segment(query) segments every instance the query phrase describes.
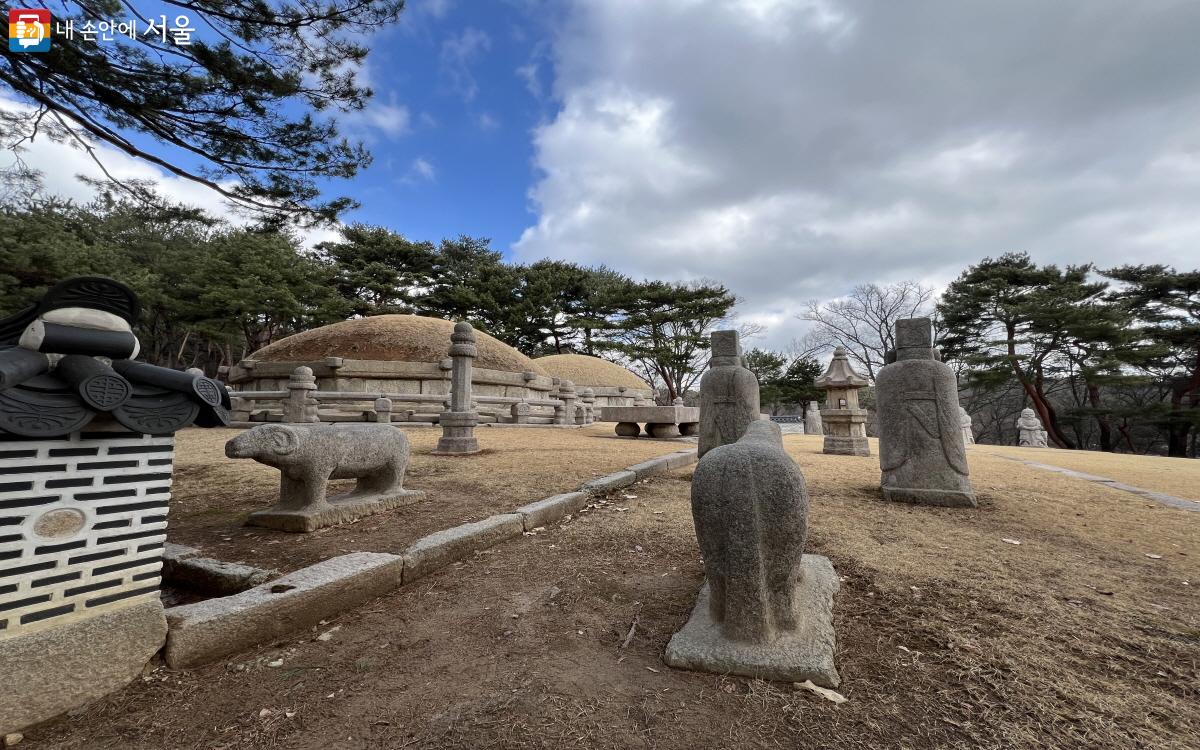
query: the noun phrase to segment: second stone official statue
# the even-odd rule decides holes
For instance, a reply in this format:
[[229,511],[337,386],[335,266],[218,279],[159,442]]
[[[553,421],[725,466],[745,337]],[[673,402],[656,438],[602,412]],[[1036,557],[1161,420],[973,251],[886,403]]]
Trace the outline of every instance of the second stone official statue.
[[884,498],[895,501],[944,506],[976,506],[976,500],[970,481],[964,441],[960,421],[956,378],[951,368],[940,361],[933,346],[931,321],[927,318],[899,320],[896,325],[896,349],[889,356],[889,363],[879,371],[875,384],[880,440],[881,485]]

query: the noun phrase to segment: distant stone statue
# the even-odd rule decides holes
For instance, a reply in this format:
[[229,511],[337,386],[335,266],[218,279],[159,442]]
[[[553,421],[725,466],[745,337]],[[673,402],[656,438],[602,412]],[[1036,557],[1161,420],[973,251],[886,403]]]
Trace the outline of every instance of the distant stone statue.
[[1032,408],[1025,408],[1016,422],[1019,432],[1019,446],[1027,447],[1048,448],[1048,434],[1040,420]]
[[875,385],[880,436],[881,485],[886,500],[946,506],[976,506],[976,500],[971,485],[959,414],[956,378],[951,368],[937,359],[932,343],[932,325],[928,317],[896,321],[896,349],[888,358],[890,362],[879,371]]
[[833,688],[840,682],[833,661],[835,642],[832,620],[833,597],[840,582],[827,558],[804,554],[807,526],[808,498],[803,473],[783,449],[780,427],[772,421],[753,421],[737,442],[712,448],[698,464],[692,481],[692,511],[707,578],[688,624],[671,638],[664,661],[674,667],[787,681],[809,681]]
[[724,330],[711,333],[711,356],[710,367],[700,380],[700,410],[698,434],[698,456],[703,457],[707,451],[718,446],[736,442],[745,432],[748,425],[760,419],[760,398],[758,381],[752,372],[744,366],[738,332],[733,330]]
[[824,432],[822,419],[820,413],[818,402],[814,400],[808,402],[807,408],[804,417],[804,428],[805,434],[812,435],[820,435]]
[[[226,442],[225,451],[228,458],[249,458],[281,470],[280,501],[269,509],[251,513],[247,524],[294,532],[308,532],[414,502],[422,493],[403,489],[403,481],[411,451],[407,436],[400,430],[384,424],[337,423],[299,426],[276,424],[259,425]],[[327,484],[330,479],[358,479],[354,491],[327,498]]]
[[962,432],[965,444],[975,444],[973,432],[973,420],[969,413],[961,406],[959,406],[960,425]]

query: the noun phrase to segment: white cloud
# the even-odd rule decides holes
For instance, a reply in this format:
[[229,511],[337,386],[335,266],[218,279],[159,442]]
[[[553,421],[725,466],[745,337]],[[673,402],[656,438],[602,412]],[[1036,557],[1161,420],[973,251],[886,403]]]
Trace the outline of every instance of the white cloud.
[[794,316],[808,299],[839,296],[856,284],[914,279],[943,284],[984,256],[1025,249],[1040,262],[1162,262],[1192,268],[1200,237],[1200,80],[1190,73],[1200,67],[1200,48],[1183,29],[1200,29],[1200,5],[1154,0],[1135,6],[1115,0],[1094,0],[1085,7],[1025,0],[1002,3],[876,3],[863,0],[657,0],[576,0],[555,34],[552,61],[557,114],[534,132],[535,162],[540,174],[529,195],[538,218],[513,247],[520,260],[556,257],[609,265],[634,274],[673,279],[715,278],[745,299],[740,318],[771,326],[763,342],[780,348],[802,331]]
[[535,62],[531,62],[515,69],[517,77],[521,78],[530,94],[537,98],[542,97],[543,91],[539,75],[539,65]]
[[436,180],[436,170],[433,164],[429,161],[422,157],[417,157],[412,163],[408,171],[402,179],[402,182],[412,184],[423,181],[426,182],[432,182]]
[[498,118],[487,112],[483,112],[478,115],[476,119],[478,125],[481,130],[487,131],[491,131],[499,128],[501,124]]
[[446,78],[450,88],[466,102],[473,100],[479,91],[478,84],[471,70],[471,66],[482,56],[491,49],[491,39],[487,33],[473,27],[466,27],[460,34],[451,36],[443,41],[441,48],[440,59],[442,74]]

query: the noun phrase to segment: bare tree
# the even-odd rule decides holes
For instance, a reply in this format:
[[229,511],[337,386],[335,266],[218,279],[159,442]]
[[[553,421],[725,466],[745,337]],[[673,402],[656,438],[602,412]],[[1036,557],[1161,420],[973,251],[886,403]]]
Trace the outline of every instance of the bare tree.
[[870,284],[855,286],[847,296],[822,303],[816,300],[809,301],[807,311],[797,317],[812,324],[812,329],[808,336],[794,344],[797,348],[813,351],[826,351],[837,346],[845,347],[851,358],[865,369],[867,376],[873,380],[878,370],[883,366],[887,350],[894,347],[894,328],[897,320],[931,314],[931,301],[935,290],[912,280],[883,286]]

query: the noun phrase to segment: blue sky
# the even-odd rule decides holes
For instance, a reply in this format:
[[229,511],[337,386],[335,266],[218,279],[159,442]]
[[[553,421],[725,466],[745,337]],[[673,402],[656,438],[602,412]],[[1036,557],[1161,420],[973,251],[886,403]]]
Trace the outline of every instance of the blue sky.
[[350,134],[363,137],[375,160],[356,180],[333,183],[330,190],[355,197],[363,206],[345,219],[387,226],[413,239],[437,240],[462,234],[491,237],[494,247],[506,251],[535,219],[526,194],[535,177],[531,131],[554,113],[546,93],[550,85],[545,59],[549,49],[548,25],[524,6],[507,2],[435,3],[412,1],[399,24],[373,37],[365,74],[376,95],[366,117],[407,119],[407,128],[366,126],[353,119],[346,124]]
[[[932,0],[411,0],[400,23],[373,36],[364,74],[377,95],[365,112],[344,119],[346,133],[365,140],[376,162],[356,179],[329,184],[328,195],[351,195],[364,205],[345,219],[380,224],[420,241],[464,234],[485,237],[519,263],[548,257],[614,268],[635,278],[724,282],[741,300],[733,320],[766,328],[754,345],[783,349],[806,331],[800,317],[810,301],[829,301],[861,284],[917,281],[940,288],[984,257],[1025,250],[1039,263],[1115,265],[1132,261],[1194,268],[1200,234],[1200,3],[1180,0],[958,3]],[[43,139],[30,147],[30,162],[45,165],[47,190],[84,201],[91,192],[73,176],[99,173],[81,152]],[[164,196],[228,214],[214,193],[101,146],[106,166],[121,178],[156,179]],[[308,244],[334,236],[330,230],[310,232]]]

